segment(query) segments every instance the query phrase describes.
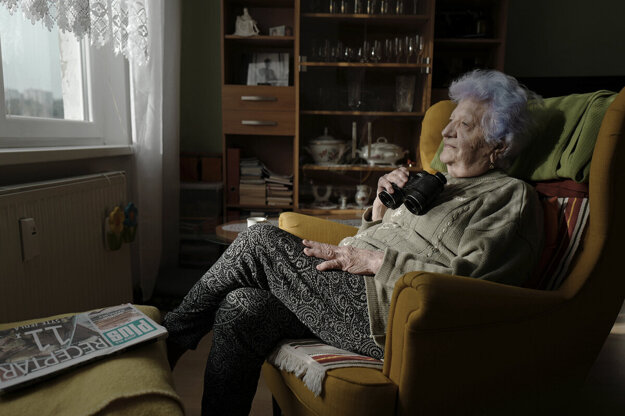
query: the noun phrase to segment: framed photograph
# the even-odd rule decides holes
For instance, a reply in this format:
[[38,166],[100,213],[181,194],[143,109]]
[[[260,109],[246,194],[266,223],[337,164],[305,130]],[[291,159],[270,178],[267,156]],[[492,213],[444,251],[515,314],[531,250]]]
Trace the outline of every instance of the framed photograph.
[[285,36],[286,34],[286,27],[285,25],[281,25],[281,26],[270,27],[269,30],[269,35],[272,36]]
[[247,85],[260,85],[283,86],[288,86],[289,74],[289,53],[256,53],[252,55],[252,59],[248,66],[247,81]]

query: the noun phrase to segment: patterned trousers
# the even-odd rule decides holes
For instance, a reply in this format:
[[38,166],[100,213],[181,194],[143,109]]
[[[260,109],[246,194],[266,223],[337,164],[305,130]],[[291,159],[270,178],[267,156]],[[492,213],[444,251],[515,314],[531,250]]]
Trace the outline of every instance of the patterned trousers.
[[213,330],[213,343],[206,364],[202,409],[203,415],[245,415],[249,413],[263,361],[281,339],[306,337],[313,335],[334,346],[376,358],[383,358],[383,349],[376,344],[370,336],[364,279],[360,276],[337,270],[320,272],[314,267],[323,260],[304,255],[301,239],[269,224],[257,224],[243,232],[190,291],[176,309],[165,316],[164,325],[169,331],[168,344],[183,349],[194,349],[205,334]]

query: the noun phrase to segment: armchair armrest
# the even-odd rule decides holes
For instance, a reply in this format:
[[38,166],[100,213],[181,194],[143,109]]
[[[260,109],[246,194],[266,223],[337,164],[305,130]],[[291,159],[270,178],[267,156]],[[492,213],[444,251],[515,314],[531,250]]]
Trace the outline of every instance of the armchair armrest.
[[[425,414],[446,414],[446,407],[451,413],[461,408],[474,409],[484,405],[484,401],[509,400],[502,395],[512,390],[520,394],[527,388],[534,388],[542,370],[535,363],[547,361],[556,351],[545,351],[545,339],[558,338],[557,318],[566,300],[558,291],[541,291],[499,284],[472,278],[413,271],[403,276],[395,286],[389,316],[385,353],[384,374],[399,386],[399,405],[405,409],[419,409]],[[522,386],[515,390],[511,385]],[[554,343],[554,349],[558,348],[559,343]]]
[[301,238],[336,245],[344,238],[353,235],[359,230],[355,227],[307,215],[291,212],[285,212],[280,215],[279,220],[279,227],[284,230]]

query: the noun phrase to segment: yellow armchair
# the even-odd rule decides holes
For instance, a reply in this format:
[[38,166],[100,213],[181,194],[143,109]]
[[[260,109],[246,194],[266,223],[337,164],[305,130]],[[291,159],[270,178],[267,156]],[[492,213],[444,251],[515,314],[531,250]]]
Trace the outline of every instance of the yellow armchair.
[[[555,408],[562,409],[582,383],[599,352],[618,314],[625,295],[625,287],[620,260],[625,217],[618,215],[618,208],[625,206],[625,193],[616,183],[625,173],[625,88],[608,108],[603,119],[592,158],[590,177],[590,218],[581,249],[560,288],[552,292],[508,286],[476,279],[415,271],[402,277],[395,286],[388,324],[383,371],[355,367],[328,371],[322,395],[315,398],[298,378],[265,363],[263,373],[275,399],[285,415],[366,415],[537,414]],[[293,213],[284,213],[279,220],[281,227],[299,236],[334,243],[357,229]],[[450,106],[438,106],[446,112]]]

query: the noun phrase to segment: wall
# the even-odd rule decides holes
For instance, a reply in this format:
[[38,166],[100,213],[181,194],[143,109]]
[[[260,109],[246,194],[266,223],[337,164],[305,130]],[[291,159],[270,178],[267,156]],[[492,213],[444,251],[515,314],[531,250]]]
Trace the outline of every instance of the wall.
[[181,152],[198,152],[221,153],[221,99],[220,0],[185,0],[182,5],[181,84],[181,109],[180,120]]
[[585,0],[510,0],[505,68],[506,72],[518,77],[570,77],[593,76],[625,76],[625,49],[622,44],[625,39],[625,25],[622,20],[625,15],[625,1],[615,0],[590,1]]

